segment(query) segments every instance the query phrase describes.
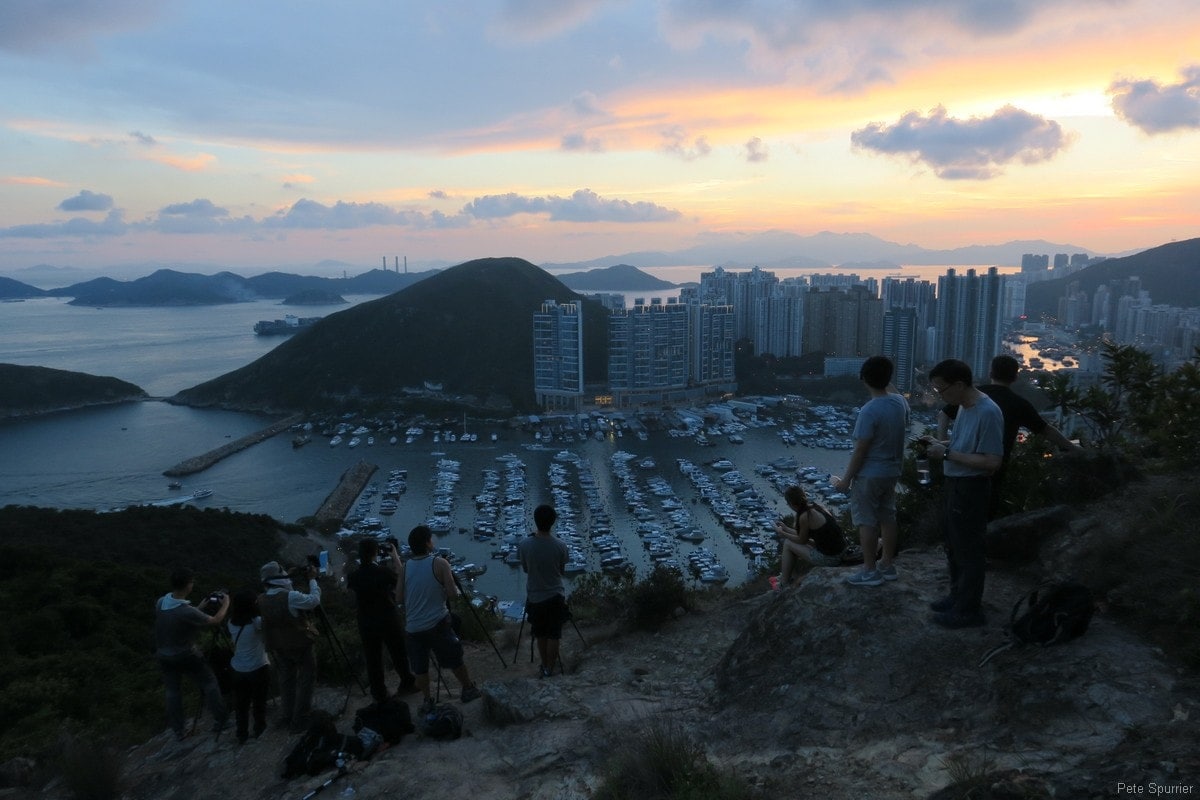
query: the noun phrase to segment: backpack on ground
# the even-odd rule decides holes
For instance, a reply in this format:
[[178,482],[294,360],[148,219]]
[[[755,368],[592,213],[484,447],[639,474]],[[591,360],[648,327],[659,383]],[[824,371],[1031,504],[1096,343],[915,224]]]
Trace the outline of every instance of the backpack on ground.
[[429,738],[444,740],[454,740],[461,737],[463,728],[463,718],[460,710],[451,704],[442,704],[436,706],[420,718],[419,727],[422,735]]
[[1085,586],[1072,582],[1054,583],[1047,582],[1036,587],[1015,604],[1010,617],[1010,625],[1013,636],[1021,642],[1045,646],[1077,638],[1087,630],[1094,611],[1094,599],[1091,591]]
[[982,666],[995,656],[1019,644],[1036,644],[1043,647],[1071,640],[1080,636],[1087,630],[1094,611],[1094,598],[1090,589],[1078,583],[1045,581],[1019,599],[1014,605],[1010,615],[1009,641],[986,652],[978,664]]
[[413,733],[415,729],[408,704],[404,701],[397,698],[390,698],[382,703],[373,703],[356,711],[353,730],[361,736],[363,729],[373,731],[390,745],[398,744],[404,735]]
[[364,755],[363,743],[358,736],[338,734],[332,715],[322,711],[314,711],[312,723],[285,759],[281,775],[285,780],[304,775],[316,775],[326,770],[343,766],[347,760],[359,758]]

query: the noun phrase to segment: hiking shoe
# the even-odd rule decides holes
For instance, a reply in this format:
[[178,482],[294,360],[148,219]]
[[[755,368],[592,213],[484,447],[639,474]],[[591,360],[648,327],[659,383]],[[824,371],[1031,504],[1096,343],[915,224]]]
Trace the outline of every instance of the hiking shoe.
[[879,586],[884,582],[884,578],[880,574],[878,570],[873,570],[867,571],[863,570],[859,570],[846,578],[845,582],[852,585],[861,586]]
[[877,571],[882,578],[886,581],[894,581],[898,580],[898,574],[894,564],[885,567],[877,567]]
[[475,686],[474,685],[467,687],[463,687],[460,698],[461,702],[465,704],[481,697],[481,691]]
[[433,712],[436,707],[436,704],[434,700],[431,696],[426,696],[419,707],[418,711],[419,715],[424,716]]
[[947,612],[952,610],[954,606],[954,598],[951,596],[946,596],[929,604],[929,608],[935,612]]
[[415,693],[419,690],[415,680],[409,679],[401,682],[395,693],[396,698]]
[[771,576],[768,580],[769,586],[772,591],[779,591],[784,584],[779,576]]
[[936,613],[932,616],[932,621],[943,628],[952,629],[957,629],[971,627],[980,627],[986,625],[986,618],[981,611],[969,612],[946,611],[948,612]]
[[539,666],[539,678],[547,678],[553,676],[553,670],[543,665]]

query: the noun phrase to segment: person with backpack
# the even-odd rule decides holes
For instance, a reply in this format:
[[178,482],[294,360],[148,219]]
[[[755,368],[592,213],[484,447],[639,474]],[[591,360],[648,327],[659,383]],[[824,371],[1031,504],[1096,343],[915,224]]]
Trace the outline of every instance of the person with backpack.
[[415,679],[409,668],[404,629],[400,619],[395,593],[399,572],[404,568],[394,545],[387,544],[389,562],[387,566],[377,563],[379,544],[374,538],[363,538],[359,544],[359,565],[347,578],[346,585],[355,599],[356,615],[372,697],[381,705],[389,699],[383,664],[383,649],[387,649],[394,667],[402,678],[397,694],[407,694],[416,690]]
[[460,698],[464,704],[479,698],[482,694],[472,681],[464,661],[463,647],[454,627],[447,600],[460,595],[449,562],[433,554],[432,530],[427,525],[417,525],[409,534],[408,541],[412,553],[399,577],[399,595],[403,597],[406,617],[407,648],[410,666],[424,698],[419,713],[426,714],[435,708],[430,688],[429,666],[430,652],[436,656],[438,664],[451,670],[462,686]]
[[539,676],[543,678],[551,676],[559,660],[559,648],[563,624],[567,617],[564,580],[564,569],[569,557],[569,551],[565,543],[553,535],[552,529],[557,519],[557,513],[553,507],[543,504],[534,509],[535,532],[518,544],[518,551],[522,568],[527,575],[526,615],[530,623],[531,634],[536,642],[541,662]]
[[258,607],[264,623],[263,629],[266,645],[276,667],[282,707],[279,725],[297,732],[306,730],[309,722],[316,676],[315,641],[319,635],[310,614],[321,605],[321,592],[315,566],[307,566],[303,575],[308,584],[308,593],[294,589],[292,579],[277,562],[271,561],[261,568],[260,575],[265,592],[258,598]]
[[178,741],[186,737],[182,692],[182,681],[185,676],[196,684],[214,720],[213,731],[218,734],[227,725],[228,713],[216,678],[197,645],[197,639],[201,630],[222,624],[229,609],[230,600],[227,594],[220,592],[210,595],[202,607],[215,609],[211,614],[192,605],[187,599],[194,589],[194,574],[189,568],[179,568],[172,573],[170,579],[171,591],[156,601],[154,630],[156,647],[155,655],[164,678],[168,722]]
[[844,534],[839,524],[832,514],[821,505],[811,502],[799,485],[791,485],[784,492],[784,499],[793,513],[776,521],[775,531],[780,540],[781,572],[772,582],[774,589],[782,589],[788,587],[797,562],[802,562],[814,567],[826,567],[839,566],[845,545]]
[[249,735],[249,719],[252,707],[254,717],[254,737],[258,738],[266,729],[266,706],[270,685],[269,662],[263,635],[263,621],[257,610],[257,593],[252,589],[242,589],[234,595],[227,625],[234,651],[230,663],[233,673],[233,691],[237,742],[245,745]]

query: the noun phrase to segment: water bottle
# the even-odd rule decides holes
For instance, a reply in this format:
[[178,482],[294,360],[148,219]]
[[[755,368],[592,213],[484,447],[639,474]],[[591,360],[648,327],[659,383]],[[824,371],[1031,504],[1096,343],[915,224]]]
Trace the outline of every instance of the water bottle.
[[930,463],[927,458],[918,458],[915,463],[919,485],[929,485],[931,482]]

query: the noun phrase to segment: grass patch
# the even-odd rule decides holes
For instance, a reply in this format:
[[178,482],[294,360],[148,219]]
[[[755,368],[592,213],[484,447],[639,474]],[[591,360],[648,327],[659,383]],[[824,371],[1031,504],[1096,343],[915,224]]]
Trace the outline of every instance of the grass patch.
[[647,727],[631,735],[622,734],[612,757],[604,769],[604,779],[594,795],[595,800],[746,800],[752,796],[745,783],[733,776],[721,773],[709,760],[702,744],[688,734],[679,724],[659,717],[651,721]]

